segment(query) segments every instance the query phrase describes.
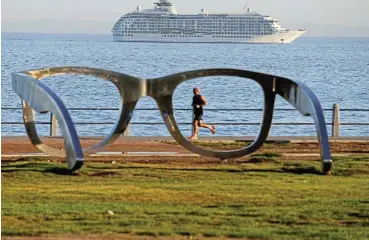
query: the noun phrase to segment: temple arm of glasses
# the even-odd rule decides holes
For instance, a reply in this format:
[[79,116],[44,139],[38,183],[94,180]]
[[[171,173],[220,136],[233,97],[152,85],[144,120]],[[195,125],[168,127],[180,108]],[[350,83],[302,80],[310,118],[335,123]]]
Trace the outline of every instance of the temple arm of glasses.
[[[12,87],[14,92],[29,106],[37,112],[41,113],[50,112],[56,116],[64,137],[64,145],[68,169],[73,170],[78,170],[83,164],[84,157],[78,136],[71,118],[65,106],[59,97],[54,92],[41,82],[25,74],[19,73],[12,73]],[[24,124],[27,124],[26,120]]]
[[311,89],[301,82],[295,81],[290,80],[285,78],[278,78],[276,92],[298,110],[303,116],[312,116],[314,120],[317,132],[317,135],[320,146],[320,153],[322,158],[323,170],[324,173],[327,173],[331,170],[332,162],[330,151],[330,148],[326,124],[322,108],[320,103],[318,99]]

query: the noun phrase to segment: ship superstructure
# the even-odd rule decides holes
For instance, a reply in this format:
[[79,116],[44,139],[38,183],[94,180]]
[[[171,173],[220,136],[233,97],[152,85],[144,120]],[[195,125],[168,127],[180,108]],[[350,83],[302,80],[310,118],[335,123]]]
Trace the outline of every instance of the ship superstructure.
[[142,10],[141,6],[137,6],[136,11],[131,12],[124,15],[116,22],[112,30],[113,37],[114,41],[136,41],[159,42],[206,42],[210,43],[215,42],[244,43],[290,43],[307,31],[303,30],[289,30],[282,28],[278,21],[272,17],[260,14],[245,6],[242,12],[236,14],[226,13],[210,13],[205,9],[201,9],[200,13],[196,14],[178,14],[174,5],[167,0],[160,0],[154,4],[154,8]]

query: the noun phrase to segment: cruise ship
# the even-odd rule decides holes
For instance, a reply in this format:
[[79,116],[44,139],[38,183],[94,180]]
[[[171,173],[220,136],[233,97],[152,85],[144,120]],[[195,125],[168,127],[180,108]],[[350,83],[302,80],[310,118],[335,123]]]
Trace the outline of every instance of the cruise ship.
[[112,33],[114,41],[145,42],[193,42],[216,43],[290,43],[307,31],[303,30],[289,30],[282,28],[278,21],[272,17],[253,11],[249,7],[244,7],[242,12],[237,14],[225,13],[210,13],[205,9],[201,9],[198,14],[179,14],[173,4],[167,0],[158,0],[152,9],[143,9],[138,5],[135,11],[122,15],[112,28]]

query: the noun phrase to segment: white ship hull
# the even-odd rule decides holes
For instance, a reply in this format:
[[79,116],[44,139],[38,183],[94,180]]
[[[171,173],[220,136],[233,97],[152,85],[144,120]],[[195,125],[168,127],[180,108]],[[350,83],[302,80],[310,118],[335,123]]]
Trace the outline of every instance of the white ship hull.
[[200,14],[178,14],[174,5],[167,0],[160,0],[155,3],[154,9],[148,9],[142,10],[140,6],[137,7],[136,11],[128,13],[120,17],[113,27],[112,32],[114,41],[127,42],[157,42],[200,43],[263,43],[267,44],[290,43],[300,36],[305,33],[305,30],[287,30],[280,25],[278,21],[272,17],[253,11],[247,7],[244,12],[235,14],[227,13],[212,14],[202,8]]
[[119,42],[156,42],[179,43],[245,43],[268,44],[273,44],[290,43],[292,42],[306,32],[305,30],[298,30],[294,31],[288,31],[278,32],[270,35],[266,35],[252,36],[248,38],[237,38],[217,36],[207,35],[182,35],[178,34],[176,35],[170,34],[166,35],[160,34],[130,34],[133,36],[113,36],[113,40]]

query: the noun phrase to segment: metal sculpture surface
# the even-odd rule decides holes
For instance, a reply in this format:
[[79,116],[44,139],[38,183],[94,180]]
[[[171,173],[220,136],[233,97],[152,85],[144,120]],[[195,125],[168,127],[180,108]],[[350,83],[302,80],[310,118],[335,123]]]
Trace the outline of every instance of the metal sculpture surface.
[[[83,157],[96,152],[103,147],[114,142],[127,128],[138,100],[144,96],[151,96],[156,102],[169,132],[178,143],[193,152],[201,155],[223,159],[242,157],[258,150],[267,138],[271,125],[275,100],[277,94],[284,98],[304,116],[312,116],[315,123],[322,161],[323,172],[327,173],[331,170],[332,162],[330,152],[330,148],[324,115],[320,104],[314,93],[305,85],[301,82],[273,75],[236,69],[203,69],[184,72],[153,79],[142,79],[112,71],[94,68],[69,66],[71,67],[57,67],[29,70],[12,74],[12,82],[13,90],[22,98],[23,112],[23,117],[27,133],[33,145],[39,150],[52,156],[65,157],[69,170],[78,170],[83,164]],[[254,80],[261,86],[264,92],[264,110],[262,123],[258,136],[251,145],[239,150],[224,151],[204,149],[195,145],[181,134],[173,113],[172,97],[175,89],[182,82],[196,78],[209,76],[229,76],[242,77],[249,81]],[[39,80],[45,77],[61,74],[72,74],[89,75],[110,81],[118,88],[121,98],[121,103],[119,117],[116,121],[110,133],[99,143],[91,147],[82,150],[74,125],[67,109],[59,97]],[[42,142],[38,135],[34,120],[33,110],[40,113],[50,112],[55,115],[61,127],[64,138],[65,150],[57,149],[49,146]]]

